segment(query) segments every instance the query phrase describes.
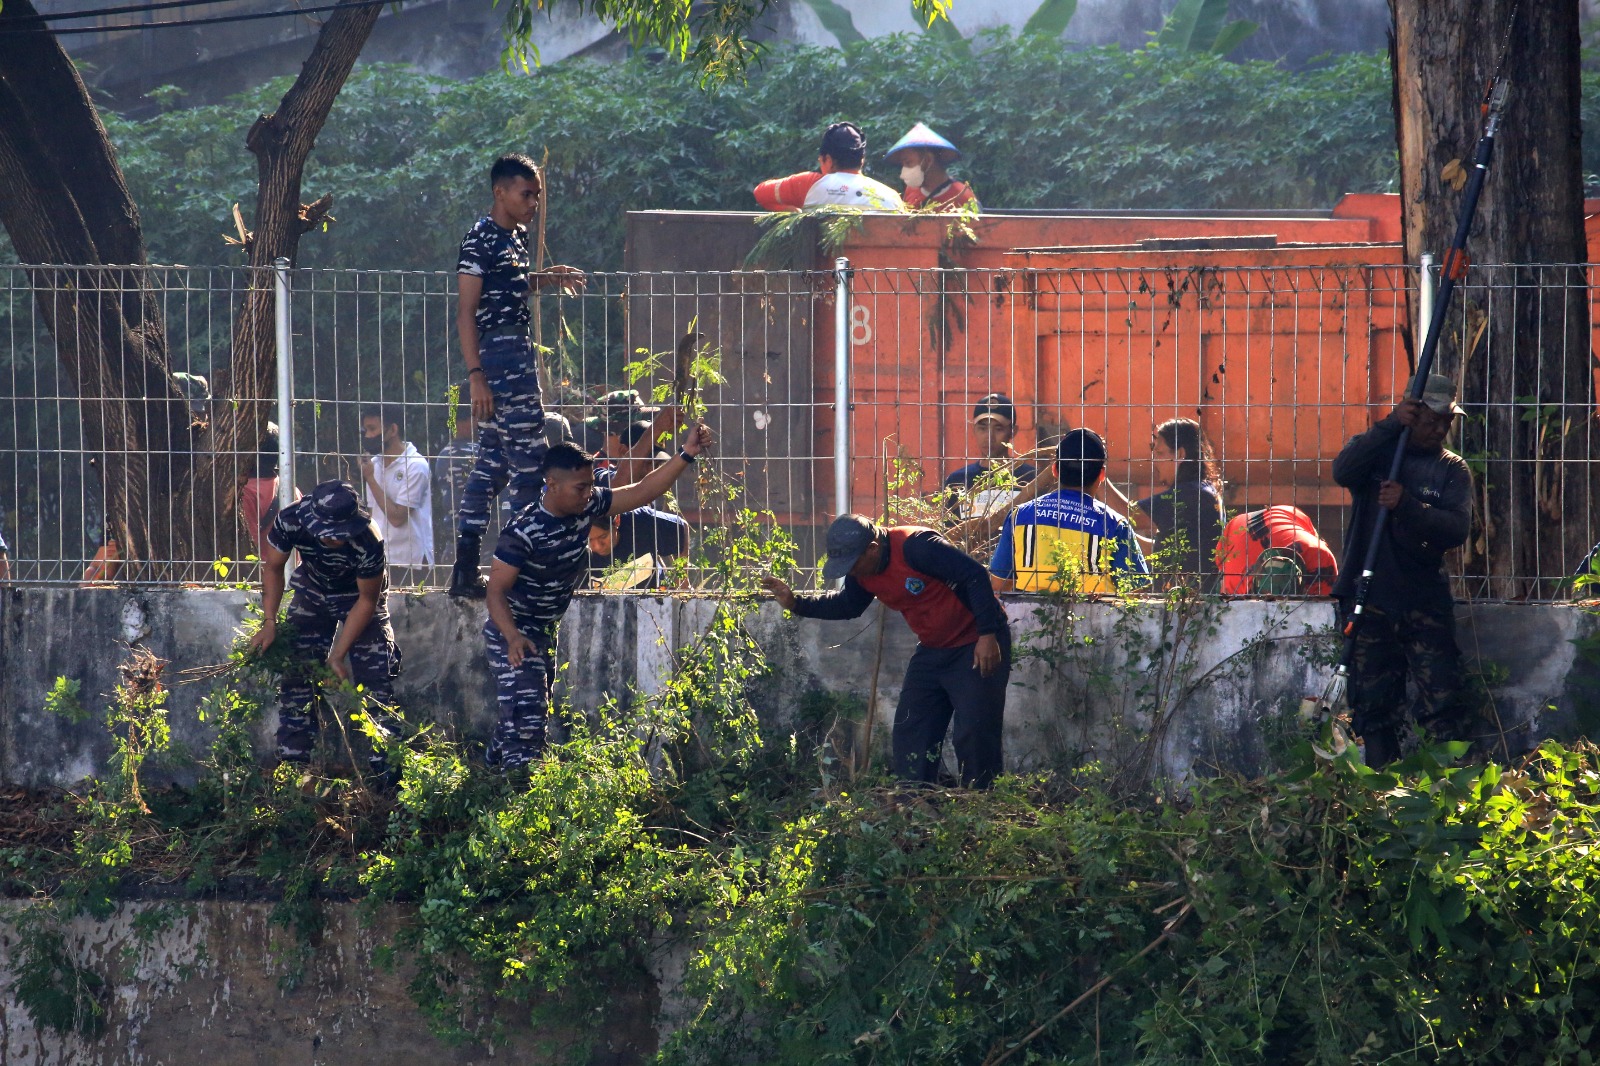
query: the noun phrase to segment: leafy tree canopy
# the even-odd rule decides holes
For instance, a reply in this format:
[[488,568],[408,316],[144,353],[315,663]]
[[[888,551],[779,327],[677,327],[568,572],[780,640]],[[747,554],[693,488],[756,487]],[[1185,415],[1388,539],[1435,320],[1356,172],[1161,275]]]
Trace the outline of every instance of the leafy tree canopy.
[[[488,202],[483,177],[491,157],[504,151],[550,152],[552,254],[594,268],[619,267],[624,213],[630,209],[752,209],[756,181],[813,165],[817,136],[827,122],[849,117],[867,131],[873,160],[916,120],[926,121],[961,145],[967,157],[959,169],[992,208],[1324,208],[1345,192],[1389,189],[1395,169],[1387,64],[1379,55],[1351,55],[1305,72],[1169,50],[1078,49],[1040,36],[988,37],[970,52],[922,35],[864,41],[843,49],[793,48],[772,53],[747,81],[707,93],[695,68],[637,58],[614,66],[565,62],[526,76],[498,72],[455,83],[394,65],[359,68],[342,93],[308,167],[307,187],[333,191],[337,225],[301,246],[305,265],[449,269],[459,236]],[[234,201],[250,216],[256,168],[240,146],[252,120],[280,97],[287,83],[278,80],[222,105],[173,110],[142,122],[106,116],[157,262],[230,263],[238,254],[222,242]]]

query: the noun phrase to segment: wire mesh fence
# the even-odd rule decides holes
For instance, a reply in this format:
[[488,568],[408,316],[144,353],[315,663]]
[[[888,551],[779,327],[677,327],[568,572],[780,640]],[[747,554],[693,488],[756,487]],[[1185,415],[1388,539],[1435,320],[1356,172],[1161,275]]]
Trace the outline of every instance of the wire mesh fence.
[[[797,536],[802,563],[812,564],[842,498],[853,511],[944,526],[999,512],[1035,471],[1049,472],[1056,440],[1082,426],[1104,437],[1112,505],[1155,498],[1185,476],[1156,430],[1176,419],[1194,423],[1215,460],[1215,484],[1231,517],[1273,506],[1298,508],[1338,555],[1349,496],[1330,471],[1342,443],[1386,413],[1405,387],[1420,339],[1411,330],[1420,288],[1417,270],[1391,264],[1332,266],[1291,250],[1274,263],[1052,268],[1041,256],[1023,256],[1015,270],[855,269],[842,317],[832,271],[593,274],[581,294],[544,294],[534,324],[547,410],[563,416],[576,442],[608,458],[624,482],[639,475],[666,441],[635,427],[670,399],[683,339],[716,371],[697,393],[718,436],[710,480],[683,481],[667,507],[688,523],[690,555],[746,507]],[[271,284],[271,272],[173,267],[106,269],[0,267],[0,520],[12,582],[63,583],[111,579],[198,582],[253,580],[250,559],[277,495],[277,443],[251,432],[229,450],[231,478],[211,492],[141,479],[152,463],[218,447],[211,429],[239,393],[232,380],[246,298]],[[1449,331],[1465,410],[1451,438],[1480,481],[1472,539],[1452,557],[1464,593],[1554,596],[1596,536],[1590,498],[1594,409],[1590,267],[1477,268],[1459,289]],[[474,441],[456,330],[456,277],[448,273],[292,270],[293,490],[338,477],[362,485],[363,415],[380,415],[428,462],[431,484],[410,517],[429,534],[429,553],[395,576],[397,584],[440,586],[454,560],[453,519]],[[180,529],[212,524],[227,529],[226,551],[118,564],[116,508],[140,497],[144,522]],[[1217,582],[1209,550],[1156,554],[1165,581]],[[118,372],[85,382],[84,336],[93,332]],[[140,432],[130,421],[158,421],[175,402],[184,405],[185,433]],[[699,564],[625,584],[700,583],[710,571]],[[1526,483],[1532,520],[1504,513],[1503,486]],[[145,309],[139,328],[107,328],[108,311],[136,301]],[[848,395],[847,437],[835,433],[840,367]],[[986,559],[985,532],[967,525],[972,550]],[[1495,432],[1521,425],[1526,448]],[[611,394],[638,391],[637,406]]]

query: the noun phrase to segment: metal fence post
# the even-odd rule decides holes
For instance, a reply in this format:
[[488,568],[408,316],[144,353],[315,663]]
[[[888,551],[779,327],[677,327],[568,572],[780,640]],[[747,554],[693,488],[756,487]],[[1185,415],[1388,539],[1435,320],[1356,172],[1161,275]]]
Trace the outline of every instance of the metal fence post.
[[835,263],[835,413],[834,438],[835,517],[850,513],[850,473],[849,454],[850,402],[849,396],[850,354],[849,316],[851,292],[851,270],[847,257],[837,257]]
[[295,476],[292,412],[293,398],[293,369],[290,270],[290,259],[283,257],[274,260],[278,422],[279,430],[279,477],[278,498],[280,507],[287,507],[294,502],[296,485]]
[[1424,252],[1419,256],[1420,274],[1419,281],[1418,322],[1424,333],[1432,321],[1435,291],[1432,276],[1434,257],[1432,253]]

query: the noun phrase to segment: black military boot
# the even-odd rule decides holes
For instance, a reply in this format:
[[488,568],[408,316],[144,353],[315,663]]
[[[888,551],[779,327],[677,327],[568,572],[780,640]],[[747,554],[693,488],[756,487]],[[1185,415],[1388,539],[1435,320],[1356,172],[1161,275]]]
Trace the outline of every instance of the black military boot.
[[487,583],[480,572],[479,563],[481,537],[473,534],[458,534],[457,553],[452,572],[449,590],[450,596],[481,600],[486,597]]

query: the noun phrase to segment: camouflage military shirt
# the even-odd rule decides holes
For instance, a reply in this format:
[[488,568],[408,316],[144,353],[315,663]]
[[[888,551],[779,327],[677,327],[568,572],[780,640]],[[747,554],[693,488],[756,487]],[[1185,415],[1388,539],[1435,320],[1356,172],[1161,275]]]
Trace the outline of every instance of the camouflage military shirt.
[[519,569],[519,576],[507,595],[511,611],[519,628],[538,629],[558,620],[566,609],[575,590],[588,574],[588,531],[594,519],[610,512],[613,496],[612,489],[596,486],[584,511],[575,516],[557,517],[538,504],[527,506],[506,525],[496,546],[495,559]]
[[338,596],[357,593],[357,579],[384,576],[386,559],[383,541],[369,520],[364,530],[337,547],[327,547],[307,528],[306,519],[314,501],[312,497],[307,497],[279,511],[267,533],[267,540],[275,548],[286,553],[298,551],[301,559],[290,582],[292,588],[326,596]]
[[523,225],[508,231],[486,216],[479,219],[463,240],[459,250],[458,273],[481,278],[483,287],[475,318],[480,337],[496,331],[526,331],[530,321],[528,272],[531,264],[527,230]]

